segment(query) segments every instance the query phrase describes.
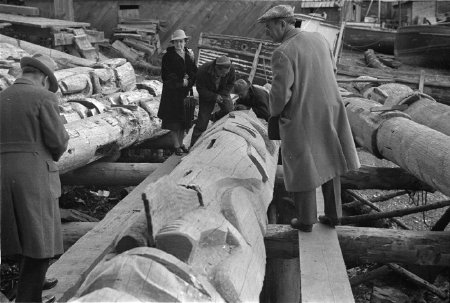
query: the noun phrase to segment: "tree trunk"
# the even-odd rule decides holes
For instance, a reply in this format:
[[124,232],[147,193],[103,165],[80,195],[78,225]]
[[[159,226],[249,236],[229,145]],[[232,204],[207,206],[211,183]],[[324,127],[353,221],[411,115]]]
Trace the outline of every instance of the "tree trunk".
[[8,43],[21,48],[30,54],[39,53],[44,54],[50,57],[62,67],[83,66],[92,66],[97,62],[81,58],[70,55],[66,53],[40,46],[32,43],[2,35],[0,33],[0,40],[4,43]]
[[[417,94],[403,100],[397,100],[396,104],[407,104],[408,106],[403,112],[409,115],[413,121],[450,136],[450,124],[449,120],[450,114],[450,106],[436,102],[425,95]],[[390,94],[395,95],[395,91]]]
[[405,215],[427,211],[448,206],[450,205],[450,200],[444,200],[446,201],[435,202],[430,204],[414,207],[403,209],[399,209],[391,211],[383,212],[372,213],[361,215],[349,216],[341,218],[341,224],[351,224],[364,222],[386,218],[400,217]]
[[[279,146],[277,142],[268,140],[265,126],[255,117],[242,112],[235,112],[216,123],[202,135],[190,152],[169,176],[164,177],[144,190],[150,203],[152,222],[156,247],[176,257],[192,268],[196,276],[208,279],[225,301],[232,302],[253,302],[258,301],[264,277],[266,258],[263,238],[266,228],[266,212],[272,197]],[[124,229],[123,236],[134,236],[127,231],[138,222],[145,222],[145,216],[142,211],[139,218]],[[148,275],[145,280],[149,283],[159,280],[158,276]],[[87,294],[88,284],[84,290],[79,291],[83,294]]]
[[[385,264],[390,263],[441,266],[447,267],[450,266],[450,231],[444,231],[439,232],[431,231],[422,231],[402,230],[343,226],[336,227],[341,248],[347,267],[352,267],[368,263],[378,263]],[[265,237],[265,241],[268,258],[298,258],[298,231],[293,229],[287,225],[269,225]]]
[[344,98],[344,101],[355,140],[362,146],[366,148],[376,156],[383,157],[395,163],[415,176],[445,194],[450,195],[450,153],[448,146],[450,146],[450,137],[442,133],[422,125],[409,120],[406,114],[399,112],[391,112],[380,114],[369,111],[373,107],[381,106],[380,104],[361,98]]
[[57,163],[61,173],[65,173],[69,171],[83,166],[105,156],[111,155],[124,148],[144,141],[155,136],[160,129],[160,123],[159,119],[154,119],[145,111],[137,106],[136,110],[131,111],[123,108],[117,108],[99,115],[65,124],[70,137],[68,148],[61,158]]
[[[374,189],[393,190],[398,189],[419,190],[423,190],[433,192],[433,188],[401,168],[397,167],[393,168],[387,167],[375,167],[362,165],[357,171],[350,171],[341,176],[341,185],[343,189],[356,189],[360,190],[369,189]],[[279,185],[284,184],[283,175],[283,168],[280,164],[277,169],[276,184]]]
[[135,186],[142,182],[145,178],[162,165],[158,163],[118,163],[96,162],[64,174],[60,176],[62,184],[67,185],[86,185],[109,186]]
[[[364,75],[380,78],[391,78],[399,83],[403,83],[417,90],[420,80],[420,74],[418,73],[404,72],[396,70],[383,70],[374,68],[355,66],[350,66],[342,64],[338,64],[338,69],[337,73],[341,75],[345,75],[357,77]],[[446,104],[450,104],[450,99],[449,95],[450,87],[450,77],[445,75],[428,75],[430,74],[424,76],[424,93],[428,94],[440,102]]]

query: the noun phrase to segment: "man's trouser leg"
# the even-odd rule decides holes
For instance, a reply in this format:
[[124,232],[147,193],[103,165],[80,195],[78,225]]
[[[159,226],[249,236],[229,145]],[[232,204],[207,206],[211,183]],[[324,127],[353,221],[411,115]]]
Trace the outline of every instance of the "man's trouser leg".
[[197,121],[193,130],[190,146],[192,147],[201,135],[207,128],[211,115],[215,105],[215,102],[210,102],[200,101],[199,104],[199,109]]
[[341,218],[342,214],[341,191],[341,187],[340,178],[341,177],[337,176],[322,185],[322,191],[324,198],[324,211],[325,215],[331,219],[336,219],[337,220]]
[[317,222],[317,213],[316,194],[316,190],[311,190],[313,191],[294,192],[294,202],[297,213],[298,218],[300,223],[305,224],[313,224]]
[[17,293],[16,302],[42,302],[42,289],[45,278],[46,273],[49,265],[49,259],[36,259],[27,257],[23,257],[21,262],[19,278]]

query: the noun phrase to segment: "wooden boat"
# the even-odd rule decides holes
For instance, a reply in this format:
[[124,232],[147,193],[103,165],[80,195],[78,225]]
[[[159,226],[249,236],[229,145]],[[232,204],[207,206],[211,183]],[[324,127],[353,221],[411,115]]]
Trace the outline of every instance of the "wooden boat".
[[372,49],[377,52],[388,54],[394,54],[394,46],[396,30],[381,27],[377,24],[359,23],[346,23],[344,30],[343,43],[345,48],[363,51],[368,49]]
[[440,25],[413,25],[399,28],[395,40],[395,56],[402,62],[407,64],[428,67],[436,67],[450,69],[450,26]]

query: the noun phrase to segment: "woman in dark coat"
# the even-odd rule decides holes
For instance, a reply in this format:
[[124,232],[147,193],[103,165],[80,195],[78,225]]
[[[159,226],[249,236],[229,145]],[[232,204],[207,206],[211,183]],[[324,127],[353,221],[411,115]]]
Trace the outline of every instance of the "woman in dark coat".
[[180,155],[187,151],[183,145],[183,140],[186,128],[184,101],[195,82],[195,77],[197,70],[192,52],[184,46],[188,38],[183,30],[179,29],[172,34],[171,41],[174,44],[168,48],[162,59],[162,67],[161,74],[163,83],[163,87],[160,105],[158,113],[158,117],[162,119],[162,128],[171,130],[171,137],[176,154]]

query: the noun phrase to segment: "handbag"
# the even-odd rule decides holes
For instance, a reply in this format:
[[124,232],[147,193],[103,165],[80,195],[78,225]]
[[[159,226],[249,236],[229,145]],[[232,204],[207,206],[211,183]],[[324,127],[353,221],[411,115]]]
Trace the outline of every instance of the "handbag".
[[270,140],[281,140],[279,126],[279,116],[270,116],[268,122],[268,136]]
[[193,125],[194,118],[195,108],[197,104],[197,99],[192,96],[187,96],[184,100],[184,128],[185,130],[189,130]]

